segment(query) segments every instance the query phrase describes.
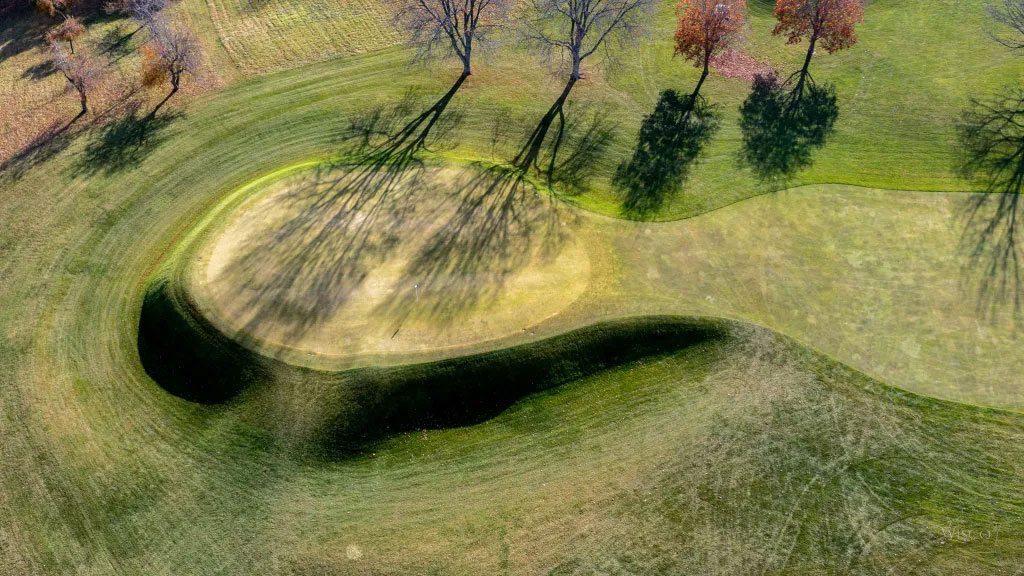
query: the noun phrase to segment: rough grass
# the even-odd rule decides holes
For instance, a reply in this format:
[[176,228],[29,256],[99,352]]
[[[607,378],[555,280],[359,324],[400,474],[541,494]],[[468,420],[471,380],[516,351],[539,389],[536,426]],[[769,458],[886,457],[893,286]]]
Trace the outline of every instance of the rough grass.
[[[0,29],[0,165],[16,156],[48,156],[48,149],[60,149],[84,130],[96,129],[135,113],[149,111],[170,89],[169,85],[147,89],[140,86],[141,47],[148,39],[148,33],[137,21],[103,12],[102,2],[90,0],[77,6],[76,15],[86,27],[87,33],[75,42],[77,53],[91,59],[99,69],[98,84],[89,96],[90,113],[69,125],[80,110],[78,95],[51,64],[45,34],[58,21],[28,10],[19,10],[6,15]],[[180,97],[171,103],[172,109],[204,92],[214,90],[235,79],[237,74],[226,55],[221,53],[204,4],[195,0],[182,0],[168,10],[174,22],[187,22],[197,34],[205,51],[200,82],[188,77]]]
[[376,0],[320,0],[309,2],[290,0],[207,0],[216,29],[225,48],[241,71],[246,74],[260,74],[332,58],[347,56],[381,49],[398,44],[400,37],[392,24],[390,12]]

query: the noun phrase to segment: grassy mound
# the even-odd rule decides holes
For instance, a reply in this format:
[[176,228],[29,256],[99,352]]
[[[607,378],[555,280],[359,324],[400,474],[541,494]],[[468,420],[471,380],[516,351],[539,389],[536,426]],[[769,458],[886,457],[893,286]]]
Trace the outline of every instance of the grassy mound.
[[487,420],[530,393],[548,389],[639,358],[696,345],[724,334],[730,325],[722,321],[657,317],[602,323],[534,343],[430,363],[387,368],[362,368],[339,372],[315,370],[291,365],[247,349],[222,335],[198,313],[185,294],[176,295],[167,283],[153,283],[146,293],[139,323],[139,356],[149,375],[167,390],[186,399],[208,403],[231,401],[240,391],[252,386],[272,389],[296,385],[330,395],[318,400],[321,421],[307,432],[322,452],[348,451],[388,435],[411,430],[468,425]]
[[1024,358],[1016,354],[1018,317],[1010,303],[990,307],[988,268],[972,266],[973,258],[995,247],[963,242],[961,223],[975,195],[881,191],[846,187],[805,187],[745,201],[696,218],[676,222],[643,224],[603,218],[561,205],[500,169],[485,169],[435,157],[436,163],[363,167],[317,161],[300,162],[254,180],[218,201],[189,231],[167,258],[167,279],[215,328],[251,349],[292,364],[332,370],[357,366],[429,361],[535,341],[609,319],[649,315],[694,315],[736,318],[779,330],[882,380],[924,394],[985,405],[1021,408],[1021,374]]

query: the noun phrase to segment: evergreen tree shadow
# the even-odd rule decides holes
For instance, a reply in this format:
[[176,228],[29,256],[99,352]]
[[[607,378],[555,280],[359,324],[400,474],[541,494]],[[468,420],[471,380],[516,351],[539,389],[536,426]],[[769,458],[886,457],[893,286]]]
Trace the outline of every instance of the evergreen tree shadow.
[[756,76],[750,94],[740,108],[740,125],[743,141],[740,157],[741,163],[751,168],[762,181],[781,184],[799,170],[812,165],[812,152],[824,146],[838,117],[837,99],[834,86],[819,86],[809,79],[801,91],[787,89],[789,82],[781,84],[773,74]]
[[960,208],[963,225],[960,248],[966,257],[962,283],[977,290],[977,308],[983,315],[994,314],[1003,306],[1012,302],[1015,318],[1019,320],[1024,302],[1024,274],[1021,269],[1024,258],[1020,237],[1024,232],[1024,208],[1021,195],[1024,182],[1024,90],[1014,89],[986,100],[973,99],[970,108],[963,113],[956,124],[960,146],[959,171],[962,176],[979,183],[984,193],[970,195]]
[[645,117],[642,122],[636,147],[630,160],[619,165],[613,180],[620,193],[622,213],[630,218],[642,219],[658,212],[664,204],[676,194],[685,180],[691,166],[703,148],[718,129],[718,119],[714,110],[702,97],[693,102],[691,95],[682,95],[670,89],[662,91],[653,112]]

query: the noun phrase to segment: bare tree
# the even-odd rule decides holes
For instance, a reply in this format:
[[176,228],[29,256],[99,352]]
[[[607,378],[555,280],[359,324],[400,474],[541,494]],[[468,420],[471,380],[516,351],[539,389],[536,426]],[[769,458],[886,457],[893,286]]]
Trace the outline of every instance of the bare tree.
[[61,43],[56,41],[51,44],[51,58],[55,69],[61,72],[71,86],[79,93],[81,109],[76,119],[88,113],[88,105],[87,101],[88,93],[97,85],[99,78],[99,68],[84,55],[69,54]]
[[151,111],[152,116],[175,94],[179,91],[182,79],[186,76],[198,77],[201,61],[202,49],[197,39],[188,27],[173,27],[162,18],[155,18],[151,25],[153,37],[144,49],[143,70],[143,83],[148,86],[154,86],[168,80],[171,85],[171,92]]
[[562,66],[568,65],[570,72],[569,85],[581,78],[581,68],[583,61],[595,53],[610,41],[616,41],[621,45],[640,30],[644,14],[653,4],[653,0],[528,0],[529,5],[533,8],[534,16],[528,23],[526,34],[527,40],[539,46],[546,55],[557,55]]
[[398,7],[396,20],[411,36],[410,40],[418,46],[417,58],[425,60],[431,59],[439,48],[449,55],[457,56],[463,65],[463,76],[472,75],[471,60],[474,46],[487,42],[489,36],[507,17],[510,0],[394,0]]
[[1024,0],[999,0],[997,4],[988,5],[986,9],[991,17],[997,22],[1011,29],[1011,33],[1007,35],[992,34],[993,38],[1002,45],[1013,50],[1024,50]]

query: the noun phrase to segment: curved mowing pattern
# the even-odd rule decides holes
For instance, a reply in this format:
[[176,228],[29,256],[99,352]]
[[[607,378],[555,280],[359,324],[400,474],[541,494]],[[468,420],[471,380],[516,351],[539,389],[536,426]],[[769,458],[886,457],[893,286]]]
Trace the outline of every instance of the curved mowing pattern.
[[[335,154],[339,140],[375,99],[396,100],[419,71],[405,72],[401,55],[375,54],[248,82],[197,105],[186,116],[153,130],[146,145],[122,150],[132,160],[125,166],[102,161],[117,156],[99,134],[72,143],[41,165],[0,184],[0,574],[1011,574],[1023,563],[1024,423],[1020,415],[910,395],[765,330],[730,323],[728,332],[690,338],[592,374],[541,375],[508,397],[539,389],[484,423],[402,433],[375,442],[333,444],[329,431],[344,430],[348,415],[361,413],[338,382],[312,375],[311,369],[269,360],[264,373],[219,405],[202,405],[170,395],[144,372],[138,320],[154,287],[169,287],[174,313],[186,308],[173,262],[193,224],[222,199],[275,167]],[[607,315],[657,313],[658,309],[751,318],[902,386],[939,383],[946,396],[1013,405],[1014,326],[1001,316],[993,322],[955,306],[957,196],[810,187],[755,199],[675,226],[636,224],[595,267],[621,268],[622,275],[592,274],[593,310]],[[949,66],[962,61],[965,37],[923,51],[920,32],[954,38],[950,30],[976,3],[878,3],[878,10],[921,21],[864,44],[840,84],[841,100],[856,94],[859,120],[840,131],[808,178],[833,181],[854,165],[857,183],[950,186],[945,126],[968,84],[962,71],[991,66],[1015,69],[980,48],[971,66]],[[548,104],[549,86],[535,67],[475,76],[458,96],[468,110],[458,146],[447,153],[460,160],[487,158],[493,118],[527,129]],[[737,138],[725,129],[709,160],[692,178],[702,182],[666,214],[695,214],[756,193],[729,158]],[[566,325],[536,325],[536,334],[488,344],[523,351],[514,344],[531,345],[571,366],[579,334],[547,339],[594,320],[565,309]],[[638,118],[668,80],[616,80],[633,88],[601,93],[633,135]],[[924,61],[949,75],[921,81],[921,99],[878,105]],[[385,392],[390,382],[414,387],[446,364],[419,356],[423,378],[395,379],[390,369],[361,374]],[[593,169],[605,177],[628,152],[628,135]],[[597,186],[579,201],[613,212],[609,191]],[[650,308],[630,310],[616,294],[649,295]],[[725,82],[708,88],[728,108],[735,107]],[[907,123],[897,111],[922,103],[924,112]],[[596,217],[592,235],[624,224]],[[827,61],[823,75],[845,67],[844,55]],[[622,284],[600,287],[595,277],[620,279]]]

